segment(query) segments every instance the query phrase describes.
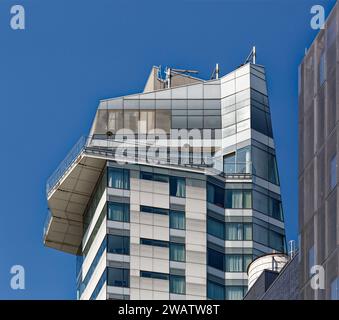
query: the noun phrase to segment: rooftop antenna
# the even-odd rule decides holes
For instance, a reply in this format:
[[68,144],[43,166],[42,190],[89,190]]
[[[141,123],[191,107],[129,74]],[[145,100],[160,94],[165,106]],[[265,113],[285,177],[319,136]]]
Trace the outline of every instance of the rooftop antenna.
[[171,80],[175,75],[174,73],[174,76],[172,72],[182,74],[196,74],[200,73],[196,70],[178,69],[171,68],[167,67],[165,71],[166,76],[166,80],[167,88],[171,88]]
[[252,64],[256,64],[256,48],[254,45],[251,51],[244,64],[248,64],[246,63],[252,62]]
[[215,69],[214,69],[210,78],[211,80],[214,79],[219,79],[219,74],[220,68],[219,70],[219,65],[220,64],[216,63]]

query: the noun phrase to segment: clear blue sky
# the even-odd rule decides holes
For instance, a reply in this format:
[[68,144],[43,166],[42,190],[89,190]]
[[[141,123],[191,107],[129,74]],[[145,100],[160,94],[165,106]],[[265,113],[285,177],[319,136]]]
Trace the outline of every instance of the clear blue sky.
[[[220,64],[222,73],[227,73],[243,62],[254,43],[258,52],[258,62],[267,68],[271,108],[279,165],[288,239],[297,239],[297,70],[304,53],[305,47],[309,46],[317,32],[310,28],[310,7],[315,4],[323,4],[327,15],[336,1],[306,0],[170,0],[166,1],[90,0],[0,0],[0,134],[1,138],[0,175],[1,218],[0,223],[0,299],[75,299],[75,260],[73,256],[42,247],[42,231],[47,209],[45,194],[45,182],[49,176],[80,136],[88,133],[99,99],[112,97],[141,91],[151,66],[156,65],[198,69],[202,77],[208,78],[216,61]],[[26,31],[14,31],[9,28],[10,8],[14,4],[24,4],[26,11]],[[16,264],[24,265],[26,272],[26,290],[16,291],[10,289],[10,267]]]

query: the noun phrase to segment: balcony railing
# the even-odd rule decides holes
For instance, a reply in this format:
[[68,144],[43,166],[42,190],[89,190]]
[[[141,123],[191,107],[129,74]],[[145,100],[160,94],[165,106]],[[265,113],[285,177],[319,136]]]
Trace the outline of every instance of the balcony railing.
[[252,164],[251,160],[246,162],[226,163],[224,163],[224,174],[225,176],[240,175],[251,175],[252,173]]
[[[193,169],[206,169],[206,175],[210,170],[213,175],[215,170],[213,168],[216,158],[203,156],[202,161],[195,156],[198,154],[188,154],[183,152],[176,159],[166,153],[164,157],[158,156],[152,157],[146,150],[149,145],[135,140],[131,142],[128,141],[116,140],[110,137],[105,139],[93,137],[85,137],[81,137],[58,167],[47,181],[46,190],[48,196],[57,184],[67,173],[78,158],[83,153],[110,158],[117,161],[127,161],[139,163],[153,164],[155,165],[159,164],[183,167]],[[252,162],[238,162],[236,163],[224,163],[224,172],[214,173],[225,177],[236,176],[247,176],[252,174]],[[126,154],[120,155],[116,153],[117,148],[124,143],[124,147],[129,147],[137,152],[130,155]]]
[[52,175],[50,177],[47,182],[46,186],[46,190],[47,196],[50,192],[60,180],[68,171],[81,153],[85,149],[86,143],[86,137],[82,136],[78,141],[73,147],[70,151],[66,157],[59,165]]

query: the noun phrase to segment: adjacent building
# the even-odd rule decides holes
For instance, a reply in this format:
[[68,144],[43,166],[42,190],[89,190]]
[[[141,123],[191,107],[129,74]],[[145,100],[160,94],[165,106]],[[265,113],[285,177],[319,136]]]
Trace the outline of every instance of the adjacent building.
[[[338,67],[339,59],[339,35],[338,31],[339,23],[339,6],[337,2],[326,22],[325,28],[319,32],[315,40],[307,52],[300,66],[299,97],[299,143],[300,147],[299,160],[299,222],[300,244],[300,273],[301,299],[339,299],[339,272],[338,268],[339,258],[339,245],[338,192],[337,184],[338,178],[338,133],[339,101],[338,97],[339,89],[339,71]],[[313,290],[310,284],[312,273],[311,268],[315,265],[323,266],[325,273],[325,280],[324,289]]]
[[49,211],[44,230],[44,242],[46,246],[77,256],[77,299],[242,299],[248,290],[247,267],[255,258],[267,254],[286,251],[284,224],[277,165],[264,67],[250,62],[246,63],[222,78],[216,73],[212,80],[199,79],[182,70],[167,69],[167,76],[163,78],[159,68],[153,67],[143,92],[131,95],[101,101],[88,137],[81,138],[47,182],[47,196]]

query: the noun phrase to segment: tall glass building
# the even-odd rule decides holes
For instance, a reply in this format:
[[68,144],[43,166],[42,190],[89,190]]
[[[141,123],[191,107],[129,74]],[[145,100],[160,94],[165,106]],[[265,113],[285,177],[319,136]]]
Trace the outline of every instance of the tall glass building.
[[[301,272],[300,277],[301,293],[301,299],[339,299],[339,234],[337,173],[338,159],[338,131],[339,101],[338,97],[339,89],[339,6],[337,2],[322,29],[307,52],[300,66],[299,97],[299,144],[300,148],[299,159],[299,220]],[[313,274],[312,269],[315,265],[323,267],[325,284],[316,290],[310,285]]]
[[47,182],[47,196],[49,211],[44,230],[44,242],[46,246],[77,255],[77,293],[79,299],[242,299],[247,289],[247,266],[255,257],[274,252],[286,252],[285,233],[275,149],[264,67],[253,63],[246,63],[229,74],[209,80],[203,80],[175,70],[167,70],[167,76],[164,80],[158,67],[153,67],[142,93],[100,101],[89,137],[81,138]]

